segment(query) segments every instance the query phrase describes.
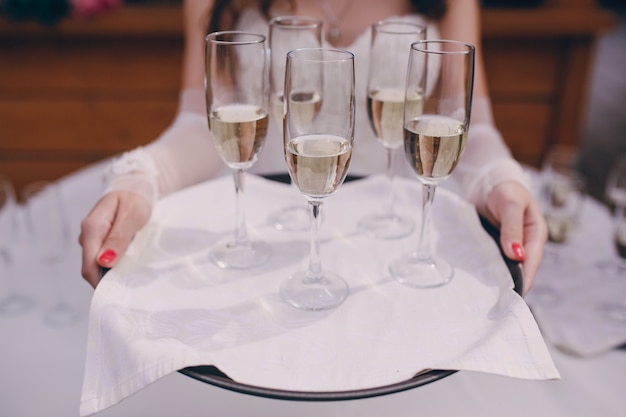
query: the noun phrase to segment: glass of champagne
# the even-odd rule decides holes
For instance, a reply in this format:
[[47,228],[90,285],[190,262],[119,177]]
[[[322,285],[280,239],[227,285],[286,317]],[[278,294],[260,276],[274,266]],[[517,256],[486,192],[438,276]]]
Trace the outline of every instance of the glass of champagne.
[[68,278],[61,273],[60,266],[66,258],[70,242],[70,234],[69,221],[66,216],[67,211],[60,187],[56,182],[40,181],[26,185],[22,190],[21,194],[25,210],[28,234],[38,256],[46,266],[47,278],[52,287],[52,298],[49,306],[44,313],[44,322],[53,327],[65,326],[75,323],[80,317],[80,312],[68,296]]
[[205,88],[209,127],[213,141],[222,159],[233,171],[236,201],[236,226],[234,236],[221,241],[211,248],[210,255],[215,264],[222,268],[233,269],[245,269],[261,265],[269,259],[272,250],[265,241],[249,239],[245,218],[245,212],[242,200],[244,185],[244,172],[255,164],[265,142],[269,117],[268,113],[269,89],[267,62],[266,37],[259,34],[237,31],[211,32],[206,38]]
[[32,304],[32,300],[19,289],[14,270],[13,269],[13,248],[18,236],[18,206],[14,188],[12,182],[5,175],[0,175],[0,295],[0,316],[10,316],[19,314],[27,310]]
[[[408,236],[414,229],[414,222],[412,218],[398,214],[394,208],[393,182],[394,178],[394,160],[398,149],[402,147],[404,134],[403,127],[405,96],[406,72],[411,44],[426,38],[426,27],[413,22],[401,21],[381,21],[372,25],[367,93],[367,110],[371,126],[386,152],[386,186],[380,212],[372,214],[360,220],[358,225],[360,230],[376,238],[385,239],[394,239]],[[411,91],[411,96],[406,98],[406,105],[413,107],[411,114],[417,115],[421,112],[423,97],[422,91]]]
[[470,44],[449,40],[424,40],[411,44],[406,87],[406,98],[424,93],[423,109],[410,105],[404,105],[404,150],[407,159],[422,185],[422,214],[418,245],[416,250],[391,262],[389,268],[392,276],[401,283],[412,287],[423,288],[437,287],[447,283],[453,278],[454,268],[450,263],[432,253],[429,235],[431,224],[430,216],[437,185],[448,177],[454,170],[464,149],[469,127],[473,89],[475,47]]
[[[300,48],[321,48],[322,36],[322,20],[314,18],[299,16],[279,16],[271,20],[269,26],[270,62],[270,100],[271,118],[282,133],[284,117],[284,97],[283,93],[287,52]],[[270,215],[270,221],[278,230],[305,230],[310,227],[308,210],[305,204],[294,203],[284,207]],[[308,101],[319,100],[319,96],[307,96],[303,94],[300,99],[305,101],[305,107]],[[291,185],[294,195],[299,191],[292,181]]]
[[[296,272],[280,286],[280,295],[285,301],[298,308],[308,310],[322,310],[336,307],[344,301],[349,292],[347,283],[338,275],[322,268],[319,235],[323,202],[327,197],[336,192],[345,179],[351,159],[354,135],[355,90],[354,83],[354,55],[348,51],[319,48],[297,49],[288,53],[285,81],[286,110],[284,136],[285,140],[285,156],[290,176],[308,202],[310,213],[311,235],[310,258],[307,270]],[[307,102],[305,107],[300,99],[302,94],[319,96],[320,100]]]

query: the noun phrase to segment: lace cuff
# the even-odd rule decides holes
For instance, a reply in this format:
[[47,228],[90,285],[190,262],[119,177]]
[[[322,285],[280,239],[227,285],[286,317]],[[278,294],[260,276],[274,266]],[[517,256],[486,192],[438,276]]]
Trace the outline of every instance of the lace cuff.
[[501,136],[500,132],[490,123],[483,122],[470,125],[468,141],[468,146],[457,169],[464,194],[469,201],[478,206],[484,205],[488,195],[495,186],[506,181],[517,181],[530,190],[530,180],[519,163],[513,159]]
[[530,179],[519,163],[512,159],[508,159],[495,162],[483,168],[479,174],[479,186],[471,197],[472,201],[477,205],[484,205],[490,192],[495,186],[507,181],[515,181],[523,185],[530,192],[532,191]]
[[105,193],[121,190],[133,192],[143,197],[153,206],[159,198],[157,180],[158,170],[152,156],[140,147],[126,153],[113,160],[105,173],[104,179],[106,184]]

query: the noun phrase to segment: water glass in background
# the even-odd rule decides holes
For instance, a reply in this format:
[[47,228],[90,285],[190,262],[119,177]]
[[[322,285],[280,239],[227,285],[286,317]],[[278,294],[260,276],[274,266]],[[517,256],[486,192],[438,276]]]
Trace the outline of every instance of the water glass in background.
[[[609,173],[606,184],[606,196],[608,201],[613,207],[613,234],[612,238],[615,246],[615,251],[613,256],[609,261],[602,262],[598,265],[606,278],[622,280],[626,280],[626,155],[622,155],[616,159]],[[622,290],[612,294],[615,296],[599,306],[600,312],[608,319],[621,325],[626,324],[626,295]]]
[[80,317],[77,307],[68,296],[68,287],[70,277],[62,276],[60,265],[66,259],[66,255],[69,248],[70,238],[69,222],[66,216],[67,211],[60,187],[54,182],[41,181],[26,185],[21,192],[25,213],[27,234],[30,244],[34,249],[34,254],[45,267],[42,278],[50,284],[51,290],[47,292],[49,298],[44,301],[47,306],[44,311],[44,323],[54,327],[69,325],[75,323]]
[[549,240],[546,246],[546,259],[558,262],[562,246],[570,241],[573,232],[575,231],[583,201],[586,195],[586,187],[584,178],[578,169],[579,163],[579,153],[576,148],[566,145],[555,145],[547,153],[542,165],[540,204],[548,226]]
[[19,314],[28,310],[33,304],[33,300],[21,290],[14,266],[14,250],[19,233],[19,229],[18,206],[14,188],[12,182],[5,176],[0,174],[0,316],[10,316]]
[[614,221],[614,240],[616,251],[615,262],[613,262],[614,272],[623,274],[626,279],[626,156],[619,156],[614,164],[607,179],[606,190],[607,200],[613,205]]

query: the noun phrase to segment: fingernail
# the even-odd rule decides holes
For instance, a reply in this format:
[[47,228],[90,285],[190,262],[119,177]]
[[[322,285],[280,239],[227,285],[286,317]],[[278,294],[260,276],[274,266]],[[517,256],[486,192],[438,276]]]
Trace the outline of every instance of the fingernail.
[[112,262],[116,259],[117,255],[114,250],[108,249],[102,253],[98,259],[99,262],[110,263]]
[[513,243],[511,246],[512,249],[518,259],[522,261],[525,260],[525,253],[523,247],[518,243]]

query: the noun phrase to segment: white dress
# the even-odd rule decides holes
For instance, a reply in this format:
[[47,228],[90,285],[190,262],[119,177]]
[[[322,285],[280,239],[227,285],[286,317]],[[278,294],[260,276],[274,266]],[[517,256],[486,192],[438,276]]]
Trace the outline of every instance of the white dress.
[[[355,57],[355,86],[356,90],[355,135],[353,152],[349,170],[349,174],[362,176],[380,173],[384,173],[386,169],[386,152],[384,147],[377,139],[368,119],[366,107],[368,67],[370,42],[370,32],[369,27],[348,46],[343,48],[353,53]],[[282,131],[275,123],[271,121],[266,142],[258,160],[249,172],[260,174],[287,172],[283,154],[283,144]],[[243,13],[236,28],[267,35],[269,31],[268,21],[258,12],[252,9]],[[405,16],[389,18],[395,20],[410,21],[427,26],[427,38],[438,38],[439,34],[437,26],[431,22],[426,21],[421,15],[414,14]],[[414,176],[410,167],[398,149],[394,166],[396,175]],[[323,46],[331,46],[327,43]]]
[[[106,192],[123,190],[135,192],[154,204],[158,198],[188,186],[217,176],[231,174],[231,170],[223,165],[216,154],[208,127],[203,89],[181,91],[179,111],[175,120],[157,139],[144,148],[139,148],[125,154],[111,164]],[[522,168],[513,158],[492,121],[489,97],[473,98],[472,119],[465,151],[446,186],[456,190],[474,204],[483,204],[489,191],[498,183],[510,180],[518,181],[528,187],[528,179]],[[370,33],[368,28],[347,49],[355,55],[356,110],[355,115],[355,138],[352,158],[348,173],[352,175],[369,175],[383,173],[386,167],[386,151],[376,138],[367,116],[366,103],[366,85],[368,72]],[[284,157],[282,130],[271,121],[265,144],[256,162],[249,172],[257,174],[287,173]],[[258,11],[252,9],[242,12],[237,28],[267,35],[269,30],[268,22]],[[413,21],[427,26],[427,38],[438,38],[439,33],[437,26],[419,15],[413,14],[393,19]],[[402,155],[396,155],[395,174],[415,178],[414,173]]]

